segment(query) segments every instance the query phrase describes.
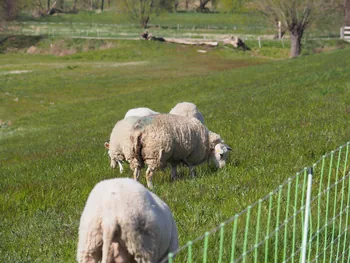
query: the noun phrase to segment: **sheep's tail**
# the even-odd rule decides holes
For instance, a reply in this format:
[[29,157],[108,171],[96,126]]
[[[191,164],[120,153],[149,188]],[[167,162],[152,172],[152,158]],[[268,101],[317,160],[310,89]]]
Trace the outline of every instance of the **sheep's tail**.
[[120,231],[118,224],[115,222],[111,223],[112,224],[109,223],[103,224],[103,241],[102,254],[102,258],[101,263],[106,263],[108,262],[108,258],[111,257],[113,251],[111,251],[112,244],[113,242],[113,238],[118,235],[119,229]]
[[142,137],[142,132],[139,131],[131,135],[130,139],[132,143],[132,152],[131,156],[132,156],[130,163],[130,165],[132,169],[144,167],[144,163],[142,157],[142,141],[141,143]]

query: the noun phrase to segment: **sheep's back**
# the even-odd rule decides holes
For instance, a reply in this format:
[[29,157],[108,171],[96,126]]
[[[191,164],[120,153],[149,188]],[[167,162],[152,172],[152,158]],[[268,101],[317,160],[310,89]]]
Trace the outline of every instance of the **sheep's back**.
[[[162,114],[141,118],[135,125],[136,129],[141,130],[142,157],[144,160],[151,159],[159,159],[159,166],[164,166],[168,163],[178,163],[183,162],[195,165],[205,161],[208,153],[208,131],[206,127],[200,123],[197,119],[180,116],[169,114]],[[160,159],[159,152],[163,152]]]

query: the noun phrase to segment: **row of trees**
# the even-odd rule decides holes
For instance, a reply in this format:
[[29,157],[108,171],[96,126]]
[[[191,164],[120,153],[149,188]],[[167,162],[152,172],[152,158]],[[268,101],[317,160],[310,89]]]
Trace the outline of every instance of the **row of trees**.
[[[257,9],[264,14],[269,21],[275,25],[281,22],[282,31],[289,33],[291,40],[291,57],[295,57],[299,55],[301,51],[301,41],[304,34],[311,24],[327,15],[335,11],[344,10],[344,25],[350,25],[350,0],[221,0],[223,5],[230,10],[240,6],[248,1],[254,3]],[[178,6],[180,0],[121,0],[123,10],[130,15],[131,18],[139,21],[142,27],[146,28],[151,16],[156,14],[163,9],[170,11]],[[18,10],[30,2],[35,3],[42,9],[48,10],[53,7],[63,10],[65,6],[64,0],[1,0],[0,5],[0,20],[9,20],[15,18]],[[103,9],[106,2],[109,6],[111,0],[70,0],[73,4],[73,10],[75,11],[78,4]],[[207,10],[206,6],[210,1],[214,6],[218,0],[199,0],[199,4],[198,8],[200,11]],[[189,0],[185,0],[187,5]]]

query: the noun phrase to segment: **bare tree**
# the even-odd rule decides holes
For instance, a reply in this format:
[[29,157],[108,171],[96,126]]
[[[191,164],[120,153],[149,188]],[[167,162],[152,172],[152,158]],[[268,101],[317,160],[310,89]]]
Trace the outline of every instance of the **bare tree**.
[[318,16],[321,12],[325,12],[330,6],[332,1],[322,0],[255,0],[259,8],[268,19],[275,24],[277,21],[281,21],[283,28],[290,33],[291,43],[291,50],[290,57],[296,57],[300,54],[302,46],[301,41],[305,31],[319,16]]
[[349,26],[350,26],[350,0],[344,0],[344,25]]
[[129,15],[132,20],[137,21],[138,21],[143,28],[147,28],[147,26],[151,16],[158,13],[160,9],[160,7],[159,0],[123,0],[123,5],[125,10]]
[[3,0],[2,2],[2,6],[4,15],[4,19],[7,20],[11,20],[15,19],[15,18],[17,14],[17,1],[15,0]]
[[58,9],[63,10],[64,10],[64,0],[57,0],[57,4],[56,5]]
[[209,10],[210,9],[205,6],[211,1],[209,0],[200,0],[199,3],[199,7],[198,5],[197,11],[204,12],[208,12]]

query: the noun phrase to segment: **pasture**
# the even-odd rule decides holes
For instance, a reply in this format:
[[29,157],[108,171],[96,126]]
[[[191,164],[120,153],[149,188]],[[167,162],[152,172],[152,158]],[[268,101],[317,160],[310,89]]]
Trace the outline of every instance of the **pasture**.
[[[0,262],[74,262],[79,221],[87,196],[96,183],[107,178],[120,177],[118,170],[111,170],[104,144],[116,121],[122,118],[128,109],[143,106],[162,112],[167,112],[179,101],[190,101],[196,104],[204,116],[209,129],[220,134],[233,149],[225,169],[217,170],[211,165],[205,164],[197,168],[197,178],[191,179],[186,168],[182,170],[182,175],[174,182],[170,182],[169,170],[156,173],[153,180],[155,187],[154,191],[170,206],[177,223],[181,245],[209,230],[265,195],[285,179],[320,158],[324,154],[349,140],[350,134],[350,64],[348,48],[291,59],[271,59],[268,51],[262,57],[253,52],[239,52],[224,48],[208,49],[206,54],[198,53],[196,47],[141,41],[115,41],[113,48],[106,50],[92,50],[62,57],[43,54],[10,53],[1,55],[0,66],[0,118],[3,123],[0,129]],[[40,44],[44,49],[50,43],[46,40]],[[123,176],[133,176],[128,168]],[[141,182],[145,184],[143,169]],[[26,71],[18,75],[13,71]],[[213,256],[208,262],[215,262]]]

